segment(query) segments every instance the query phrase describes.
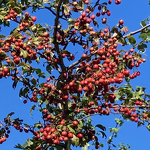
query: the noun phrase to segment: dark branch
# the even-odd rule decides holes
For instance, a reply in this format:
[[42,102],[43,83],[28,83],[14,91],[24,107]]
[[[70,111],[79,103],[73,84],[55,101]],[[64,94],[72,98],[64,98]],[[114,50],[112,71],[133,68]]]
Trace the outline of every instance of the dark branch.
[[54,36],[54,42],[53,42],[55,46],[55,49],[57,52],[59,59],[60,62],[59,63],[61,67],[62,72],[64,72],[66,67],[65,67],[62,56],[61,55],[61,50],[59,49],[59,45],[58,44],[56,35],[58,30],[59,18],[60,8],[62,4],[63,0],[60,0],[58,4],[56,16],[55,20],[54,29],[53,38]]

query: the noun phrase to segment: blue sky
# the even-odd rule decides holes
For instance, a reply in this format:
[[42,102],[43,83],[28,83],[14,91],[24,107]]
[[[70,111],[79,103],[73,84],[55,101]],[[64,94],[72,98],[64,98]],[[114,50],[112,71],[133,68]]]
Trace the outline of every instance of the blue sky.
[[[32,124],[39,121],[39,115],[37,111],[33,112],[33,119],[30,115],[29,110],[32,105],[29,103],[25,105],[21,102],[23,101],[19,99],[19,90],[23,84],[18,84],[16,90],[12,89],[12,82],[11,78],[6,79],[2,78],[4,79],[0,79],[0,92],[1,96],[0,101],[1,101],[0,110],[0,120],[2,120],[7,114],[11,112],[15,112],[14,118],[15,117],[23,118],[25,123]],[[141,28],[140,23],[143,19],[149,18],[150,14],[150,7],[148,4],[148,0],[141,1],[133,0],[122,0],[122,4],[117,6],[113,4],[108,7],[112,14],[108,19],[108,24],[112,27],[118,23],[119,19],[124,19],[124,25],[128,27],[129,31],[134,31]],[[150,149],[149,141],[150,133],[145,127],[141,127],[137,128],[137,124],[133,122],[125,121],[124,126],[120,130],[118,134],[118,138],[114,139],[114,143],[121,143],[130,144],[132,150],[146,150]],[[149,68],[150,62],[149,58],[148,58],[146,63],[142,64],[139,68],[141,75],[132,81],[131,83],[134,87],[138,85],[138,86],[142,86],[146,87],[147,93],[150,93],[150,86],[149,75],[150,73]],[[10,136],[7,141],[0,145],[0,149],[6,149],[14,150],[13,148],[15,144],[19,143],[23,144],[27,138],[32,136],[32,134],[20,133],[12,128],[11,127],[11,132]],[[108,132],[108,127],[114,127],[115,123],[114,118],[118,116],[111,115],[102,117],[98,116],[92,117],[94,124],[98,124],[98,123],[106,125]],[[53,20],[51,14],[47,16],[48,11],[40,10],[33,14],[37,16],[37,23],[47,23],[53,26]],[[15,23],[11,23],[10,28],[2,28],[2,33],[8,35],[10,30],[15,27]],[[77,52],[77,47],[68,46],[73,52]],[[149,43],[146,52],[147,55],[150,56],[149,47],[150,49],[150,45]],[[77,54],[77,59],[81,54],[83,49],[79,49],[80,53]],[[107,145],[104,149],[105,150],[107,149]],[[102,141],[106,141],[103,138]],[[100,19],[101,21],[101,16]]]

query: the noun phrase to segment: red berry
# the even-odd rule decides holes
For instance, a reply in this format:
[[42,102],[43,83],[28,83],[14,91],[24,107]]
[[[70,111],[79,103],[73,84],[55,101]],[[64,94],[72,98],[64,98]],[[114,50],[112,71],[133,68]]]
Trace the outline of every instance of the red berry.
[[122,26],[124,22],[121,18],[119,21],[120,26],[121,24]]
[[73,133],[70,132],[69,134],[68,132],[68,136],[69,138],[73,138]]
[[33,23],[34,22],[37,20],[36,16],[33,16],[32,19]]
[[95,15],[92,15],[91,18],[93,21],[95,19]]
[[145,118],[145,120],[148,116],[148,114],[143,114],[143,118]]
[[78,125],[78,121],[74,120],[76,121],[73,121],[73,125],[76,126]]
[[83,136],[83,134],[82,133],[78,133],[77,136],[78,138],[82,138]]

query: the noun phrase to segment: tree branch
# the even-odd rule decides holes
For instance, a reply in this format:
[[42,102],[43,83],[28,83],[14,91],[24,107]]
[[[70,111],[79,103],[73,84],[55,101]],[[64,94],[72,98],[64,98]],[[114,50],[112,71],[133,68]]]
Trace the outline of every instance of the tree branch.
[[[34,4],[25,5],[28,7],[37,7],[40,9],[44,9],[44,8],[48,10],[54,15],[56,16],[56,14],[52,9],[51,10],[52,6],[49,7],[40,5],[40,4],[37,6],[34,5]],[[59,19],[60,18],[67,21],[67,19],[59,15]],[[40,7],[41,8],[39,8],[39,7]]]
[[127,37],[138,33],[143,31],[145,29],[149,27],[150,25],[149,23],[148,25],[144,26],[144,27],[133,32],[131,32],[128,34],[124,36],[123,37],[123,38],[127,38]]
[[61,50],[59,49],[59,45],[58,44],[56,35],[57,33],[59,21],[59,14],[61,5],[63,1],[64,0],[60,0],[58,4],[56,16],[55,20],[54,31],[53,36],[54,38],[54,42],[53,42],[55,46],[55,49],[57,52],[59,59],[60,62],[59,63],[61,67],[62,72],[63,72],[67,69],[66,68],[64,64],[63,59],[61,55]]

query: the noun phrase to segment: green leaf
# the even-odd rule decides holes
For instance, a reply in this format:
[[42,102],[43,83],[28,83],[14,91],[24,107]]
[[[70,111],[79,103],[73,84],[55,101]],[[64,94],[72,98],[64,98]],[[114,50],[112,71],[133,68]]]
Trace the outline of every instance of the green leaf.
[[150,95],[148,94],[146,94],[144,95],[150,99]]
[[141,21],[140,25],[143,27],[147,25],[146,24],[145,21]]
[[104,131],[106,131],[106,127],[100,124],[98,124],[95,126],[103,130]]
[[141,33],[139,37],[139,38],[143,38],[141,39],[145,40],[147,39],[147,33]]
[[107,5],[107,2],[103,2],[102,5]]
[[77,132],[69,125],[67,126],[72,133],[75,134]]
[[0,38],[5,38],[7,36],[3,35],[0,35]]
[[103,139],[104,137],[107,138],[106,134],[102,131],[98,131],[101,132]]
[[103,143],[99,143],[100,148],[101,147],[104,147],[104,144]]
[[68,21],[69,25],[72,24],[76,23],[75,22],[75,19],[69,18]]
[[129,41],[131,44],[135,44],[136,42],[135,38],[133,36],[129,36],[127,37]]
[[36,79],[33,78],[31,81],[32,84],[35,85],[36,85]]
[[71,140],[72,145],[75,146],[73,145],[78,146],[79,146],[79,138],[74,135],[73,134],[73,138]]
[[142,52],[145,52],[145,48],[147,48],[147,45],[142,43],[143,44],[139,44],[138,46],[138,50]]
[[95,20],[93,20],[93,22],[94,26],[100,27],[99,26],[99,25],[97,21]]
[[8,26],[9,27],[10,26],[10,22],[8,21],[4,21],[4,26]]
[[40,57],[37,57],[36,62],[39,63],[40,61]]
[[21,0],[21,4],[24,5],[24,4],[27,5],[28,1],[29,0]]
[[150,132],[150,122],[146,127]]
[[37,75],[40,77],[45,78],[44,74],[46,74],[40,70],[42,69],[37,68],[39,69],[34,68],[36,69],[33,70],[35,70]]
[[107,11],[107,7],[103,5],[102,8],[105,13]]
[[41,31],[45,32],[46,30],[46,28],[45,27],[41,27],[36,30]]
[[37,29],[36,25],[34,25],[30,27],[30,30],[33,32],[35,32]]
[[110,132],[113,132],[117,134],[120,128],[110,128]]
[[35,128],[39,128],[39,130],[42,126],[42,124],[40,123],[35,123],[34,126]]
[[13,113],[15,112],[12,112],[8,114],[7,117],[9,117],[15,114]]
[[22,87],[20,90],[19,95],[20,98],[22,96],[27,97],[29,92],[29,88],[27,86],[25,89],[24,87],[24,91]]
[[131,145],[126,144],[128,145],[126,146],[122,143],[117,144],[119,145],[119,150],[129,150],[130,146]]
[[57,149],[54,149],[52,146],[51,149],[48,150],[66,150],[61,146],[57,145],[54,147]]
[[65,6],[67,5],[63,4],[64,9],[63,14],[64,12],[65,16],[69,16],[70,12],[70,10]]
[[146,26],[146,21],[149,21],[148,17],[147,19],[146,19],[142,21],[141,21],[140,25],[143,27]]
[[31,146],[33,143],[28,137],[27,141],[23,144],[23,147]]
[[122,39],[118,39],[118,42],[122,44],[122,45],[126,45],[126,42],[124,38],[120,38]]
[[12,87],[15,89],[17,85],[18,81],[19,80],[14,80]]
[[65,4],[69,3],[69,0],[64,0],[63,3]]
[[31,36],[31,33],[29,31],[25,31],[25,33],[29,36]]
[[31,127],[27,124],[23,124],[25,125],[25,127],[29,128],[27,127]]
[[87,150],[87,149],[90,145],[91,144],[87,143],[83,146],[85,147],[82,147],[82,150]]
[[50,65],[48,65],[47,64],[46,69],[49,74],[51,74],[52,69]]
[[30,110],[30,114],[32,118],[32,111],[35,110],[36,105],[33,105]]
[[113,147],[116,147],[116,145],[112,144]]
[[43,3],[50,3],[49,0],[43,0]]
[[111,30],[111,33],[118,33],[118,29],[115,25]]
[[11,121],[10,116],[8,116],[5,118],[4,119],[5,124],[11,123]]
[[123,122],[124,123],[121,119],[115,118],[115,122],[121,126],[123,126]]
[[84,8],[85,3],[81,0],[79,2],[79,6],[82,7],[83,10]]
[[17,146],[16,144],[14,148],[23,149],[24,150],[24,148],[25,147],[21,146],[21,144],[18,144]]
[[21,55],[24,57],[22,58],[27,58],[28,52],[24,50],[21,50]]

